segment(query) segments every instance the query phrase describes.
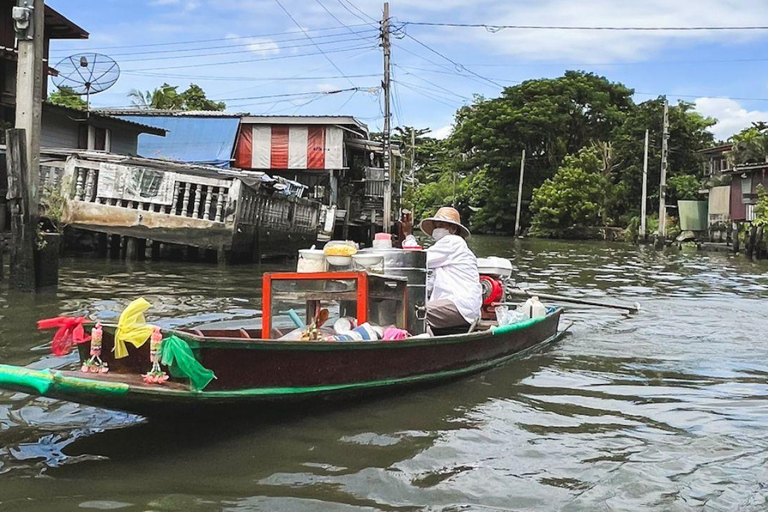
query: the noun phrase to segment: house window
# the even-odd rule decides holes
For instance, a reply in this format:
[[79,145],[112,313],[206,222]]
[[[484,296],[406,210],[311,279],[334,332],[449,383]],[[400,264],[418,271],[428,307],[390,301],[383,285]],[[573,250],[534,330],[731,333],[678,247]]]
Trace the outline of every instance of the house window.
[[78,137],[78,149],[96,150],[105,151],[111,151],[111,131],[108,129],[97,127],[90,125],[80,125]]

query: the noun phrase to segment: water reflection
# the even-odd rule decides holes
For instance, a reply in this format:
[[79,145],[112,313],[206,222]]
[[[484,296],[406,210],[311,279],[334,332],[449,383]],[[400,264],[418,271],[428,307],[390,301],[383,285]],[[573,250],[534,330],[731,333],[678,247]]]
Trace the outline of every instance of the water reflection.
[[[764,509],[768,444],[763,434],[768,423],[768,352],[765,344],[768,267],[739,258],[605,244],[528,241],[475,237],[473,243],[477,253],[512,258],[519,284],[549,292],[641,303],[641,313],[633,317],[587,307],[569,308],[568,317],[576,321],[572,336],[547,350],[512,364],[443,386],[342,406],[319,405],[313,408],[246,418],[222,417],[215,423],[148,423],[134,416],[9,393],[0,393],[0,510],[110,509],[197,510],[462,510],[466,509],[613,510]],[[155,305],[151,314],[174,326],[253,318],[260,308],[260,276],[268,267],[220,267],[205,265],[139,263],[128,268],[108,261],[66,261],[60,292],[34,298],[0,295],[0,362],[49,366],[47,335],[30,329],[38,318],[76,312],[112,320],[131,299],[142,295]]]

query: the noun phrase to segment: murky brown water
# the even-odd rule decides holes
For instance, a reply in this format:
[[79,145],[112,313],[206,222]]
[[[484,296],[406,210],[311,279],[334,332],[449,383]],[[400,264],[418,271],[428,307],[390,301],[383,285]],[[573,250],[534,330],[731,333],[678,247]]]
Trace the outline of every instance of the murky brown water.
[[[222,418],[223,425],[147,423],[134,416],[0,391],[0,509],[5,510],[449,510],[766,510],[768,503],[768,267],[733,257],[589,243],[540,242],[478,237],[473,242],[479,253],[511,257],[519,271],[519,281],[553,292],[578,293],[642,304],[642,313],[628,319],[612,311],[575,307],[567,314],[575,323],[573,334],[548,350],[477,376],[443,386],[334,409],[282,415],[261,423]],[[40,318],[76,312],[114,318],[129,300],[142,295],[155,305],[151,315],[166,319],[165,325],[188,325],[223,319],[250,318],[259,308],[261,268],[154,263],[126,264],[91,260],[67,260],[59,293],[29,298],[0,294],[0,362],[44,367],[54,363],[46,345],[50,333],[36,333],[33,323]]]

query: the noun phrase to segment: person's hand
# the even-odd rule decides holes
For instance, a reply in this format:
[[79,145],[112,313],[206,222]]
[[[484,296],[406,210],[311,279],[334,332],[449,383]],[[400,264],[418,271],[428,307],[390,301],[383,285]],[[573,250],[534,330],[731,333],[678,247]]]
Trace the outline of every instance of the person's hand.
[[401,217],[401,227],[404,238],[409,235],[412,235],[413,231],[413,221],[412,212],[407,210],[403,210]]

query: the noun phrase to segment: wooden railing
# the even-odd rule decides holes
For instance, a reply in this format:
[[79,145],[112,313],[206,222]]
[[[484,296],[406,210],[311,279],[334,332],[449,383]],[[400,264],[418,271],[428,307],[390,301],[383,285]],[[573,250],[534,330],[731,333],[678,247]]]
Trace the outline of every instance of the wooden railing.
[[[65,192],[72,199],[96,204],[161,213],[174,216],[218,222],[234,221],[234,203],[238,197],[231,197],[231,192],[239,193],[239,186],[233,187],[237,180],[226,180],[176,172],[162,172],[165,186],[172,187],[170,199],[166,196],[163,201],[156,196],[138,197],[122,197],[119,192],[110,193],[99,183],[103,162],[99,162],[70,158],[65,166],[64,172],[50,165],[41,166],[41,179],[45,184],[70,186]],[[125,166],[126,169],[139,169],[133,166]],[[49,167],[44,172],[43,167]]]
[[267,226],[308,233],[314,232],[318,229],[319,215],[319,205],[309,200],[288,196],[272,196],[267,193],[254,190],[248,187],[243,187],[241,208],[238,217],[238,223]]

